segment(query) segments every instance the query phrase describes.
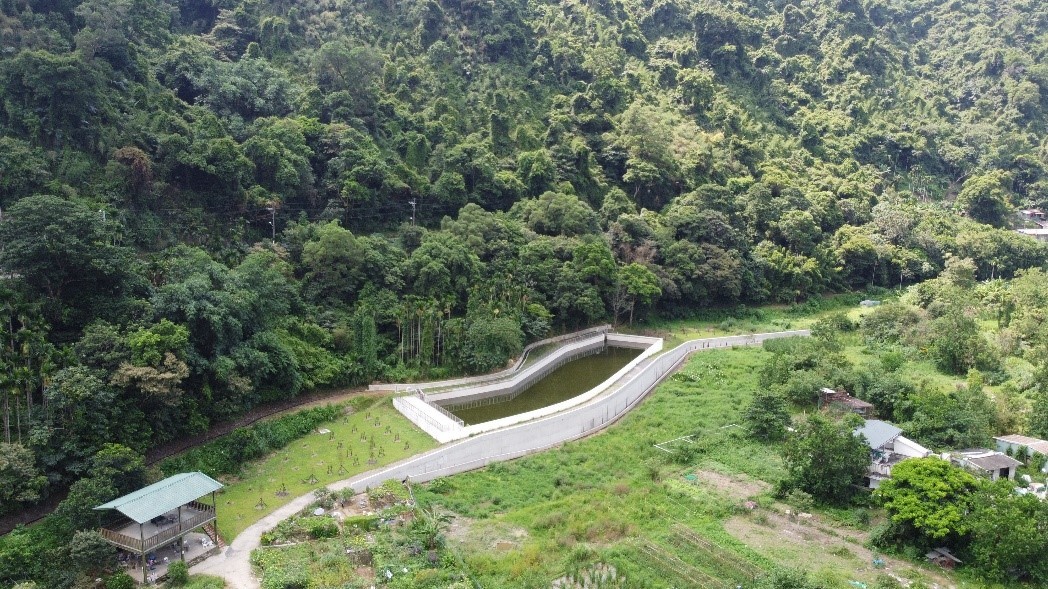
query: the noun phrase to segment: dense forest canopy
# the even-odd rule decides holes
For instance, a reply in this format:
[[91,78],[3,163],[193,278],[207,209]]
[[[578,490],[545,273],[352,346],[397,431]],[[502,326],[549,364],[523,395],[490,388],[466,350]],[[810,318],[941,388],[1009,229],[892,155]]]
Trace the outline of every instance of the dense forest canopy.
[[829,291],[907,285],[937,276],[950,262],[971,264],[976,280],[1007,277],[1043,262],[1047,246],[1011,231],[1015,207],[1048,206],[1048,7],[1040,1],[853,0],[782,2],[643,0],[548,1],[154,0],[1,0],[0,11],[0,382],[3,393],[3,475],[26,483],[0,497],[0,512],[31,503],[91,472],[95,454],[115,442],[140,452],[306,389],[494,369],[545,333],[606,320],[625,322],[651,312],[679,316],[703,306],[797,301]]

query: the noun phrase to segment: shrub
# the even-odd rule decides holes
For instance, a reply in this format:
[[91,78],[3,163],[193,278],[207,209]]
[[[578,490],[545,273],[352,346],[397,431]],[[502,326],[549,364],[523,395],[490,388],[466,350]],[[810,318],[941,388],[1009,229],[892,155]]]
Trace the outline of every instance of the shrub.
[[135,589],[136,585],[131,576],[124,572],[120,572],[111,576],[106,582],[106,589]]
[[335,520],[328,516],[312,516],[299,519],[299,524],[311,537],[317,539],[337,537],[339,532],[338,526]]
[[373,515],[361,515],[344,518],[343,527],[348,530],[354,528],[358,528],[361,530],[370,530],[377,529],[378,525],[378,517]]
[[814,336],[830,335],[854,331],[857,327],[857,324],[848,318],[847,314],[842,312],[837,312],[817,320],[812,326],[811,331]]
[[167,574],[169,584],[173,587],[181,587],[187,584],[189,579],[188,568],[187,564],[180,560],[171,564],[168,569]]
[[787,493],[784,499],[785,502],[790,505],[803,512],[810,512],[814,506],[814,498],[808,493],[799,489],[793,489]]

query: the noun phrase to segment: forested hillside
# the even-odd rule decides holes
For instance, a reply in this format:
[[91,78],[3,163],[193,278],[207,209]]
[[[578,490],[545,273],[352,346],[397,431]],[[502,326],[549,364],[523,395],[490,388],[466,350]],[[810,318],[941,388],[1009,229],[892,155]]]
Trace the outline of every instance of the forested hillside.
[[871,286],[894,287],[936,277],[951,257],[973,260],[978,280],[1006,276],[1043,262],[1047,247],[1010,231],[1015,206],[1048,206],[1048,6],[1035,0],[925,0],[801,2],[454,0],[362,1],[340,0],[1,0],[0,13],[0,385],[4,394],[0,513],[31,503],[97,469],[96,453],[115,442],[139,452],[305,389],[494,369],[546,332],[608,320],[627,322],[647,314],[683,315],[705,306],[800,301],[814,294]]

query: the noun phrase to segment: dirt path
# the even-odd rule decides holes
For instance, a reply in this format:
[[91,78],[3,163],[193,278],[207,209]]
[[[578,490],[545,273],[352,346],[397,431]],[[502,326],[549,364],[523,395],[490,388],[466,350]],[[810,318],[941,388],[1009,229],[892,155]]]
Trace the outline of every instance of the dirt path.
[[[245,427],[261,420],[277,417],[291,411],[296,411],[324,404],[341,402],[363,394],[381,394],[370,393],[363,387],[354,387],[313,392],[297,397],[259,406],[233,421],[216,424],[206,432],[197,436],[181,438],[151,449],[146,453],[145,463],[150,466],[164,459],[206,443],[230,432],[239,427]],[[33,524],[51,513],[67,495],[66,488],[54,492],[43,503],[0,517],[0,535],[7,534],[17,526]]]

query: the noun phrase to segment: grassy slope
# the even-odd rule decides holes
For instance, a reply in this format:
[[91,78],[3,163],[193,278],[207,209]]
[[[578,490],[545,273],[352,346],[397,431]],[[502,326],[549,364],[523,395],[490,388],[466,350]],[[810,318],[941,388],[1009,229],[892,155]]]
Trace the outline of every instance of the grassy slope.
[[[851,578],[872,583],[880,573],[869,566],[869,551],[862,548],[863,532],[825,523],[811,535],[823,539],[814,549],[789,537],[769,491],[783,473],[777,448],[746,440],[740,429],[726,426],[741,422],[741,411],[757,386],[757,370],[768,355],[761,349],[712,350],[693,356],[682,372],[697,377],[695,382],[667,381],[648,400],[608,431],[553,451],[442,480],[416,489],[421,505],[433,504],[458,514],[450,532],[452,548],[465,559],[468,569],[484,587],[549,587],[550,580],[601,561],[613,564],[632,586],[691,586],[701,574],[746,585],[746,572],[729,564],[734,557],[765,571],[773,566],[806,566],[831,586],[844,586]],[[784,308],[765,308],[749,319],[727,321],[715,315],[703,321],[669,322],[644,329],[667,338],[667,348],[689,339],[732,333],[804,328],[831,310],[803,314]],[[691,457],[679,463],[653,445],[684,435],[694,435]],[[909,377],[927,377],[945,391],[957,380],[940,374],[928,362],[909,362],[903,367]],[[679,523],[720,547],[720,559],[680,539]],[[933,571],[897,562],[894,571],[927,582],[942,579]],[[854,336],[844,354],[857,363],[877,361],[862,349]],[[766,509],[745,515],[739,505],[750,498]],[[847,511],[824,512],[823,519],[855,520]],[[953,578],[957,587],[985,587],[974,580]],[[324,574],[325,581],[336,582],[346,567]],[[835,308],[845,308],[857,320],[862,312],[843,302]],[[667,566],[653,552],[678,561]],[[278,473],[282,459],[272,466]]]
[[[298,440],[279,452],[245,466],[243,478],[229,482],[218,498],[219,531],[224,538],[231,539],[257,520],[294,498],[330,483],[394,462],[436,446],[436,442],[396,411],[389,400],[385,399],[366,409],[324,425],[333,435],[314,435]],[[373,436],[376,464],[368,464]],[[287,495],[282,497],[275,494],[286,484]],[[311,474],[317,479],[316,483],[306,482]],[[258,508],[260,498],[267,504],[265,508]]]
[[[422,503],[433,503],[460,515],[451,540],[484,587],[548,587],[551,579],[598,561],[611,563],[636,586],[667,587],[694,584],[685,567],[660,564],[646,544],[716,578],[745,584],[744,573],[725,567],[706,552],[681,541],[673,526],[681,523],[724,549],[728,559],[734,556],[765,570],[773,566],[805,566],[835,587],[854,579],[870,583],[879,575],[864,559],[860,533],[828,527],[825,553],[808,552],[782,533],[761,534],[760,550],[743,544],[725,529],[726,523],[740,521],[740,503],[753,498],[764,508],[773,505],[770,489],[783,473],[777,448],[751,442],[737,428],[725,427],[741,421],[741,410],[757,386],[756,373],[767,353],[760,349],[714,350],[693,356],[684,370],[700,378],[697,382],[667,382],[612,430],[554,451],[454,477],[417,493]],[[694,454],[684,467],[652,445],[687,434],[695,434]],[[936,573],[897,563],[896,572],[927,581]],[[772,528],[759,512],[743,517],[742,525]],[[964,580],[959,587],[980,587],[979,583]]]
[[721,544],[730,545],[748,560],[760,563],[763,558],[732,541],[718,523],[733,513],[738,499],[702,492],[682,476],[693,471],[670,463],[654,444],[689,434],[696,434],[699,468],[742,473],[774,483],[781,475],[781,462],[773,448],[754,443],[736,435],[737,429],[720,427],[740,421],[740,408],[756,385],[755,374],[765,352],[759,350],[710,351],[693,357],[685,369],[702,376],[702,383],[669,382],[660,387],[656,394],[611,431],[548,453],[451,478],[441,494],[420,490],[420,501],[433,502],[474,521],[478,528],[506,526],[526,530],[527,536],[514,551],[494,551],[467,532],[463,546],[467,563],[485,587],[539,587],[585,560],[594,549],[635,582],[656,582],[661,576],[638,552],[632,538],[649,538],[658,542],[669,534],[671,523],[679,522],[701,530]]

